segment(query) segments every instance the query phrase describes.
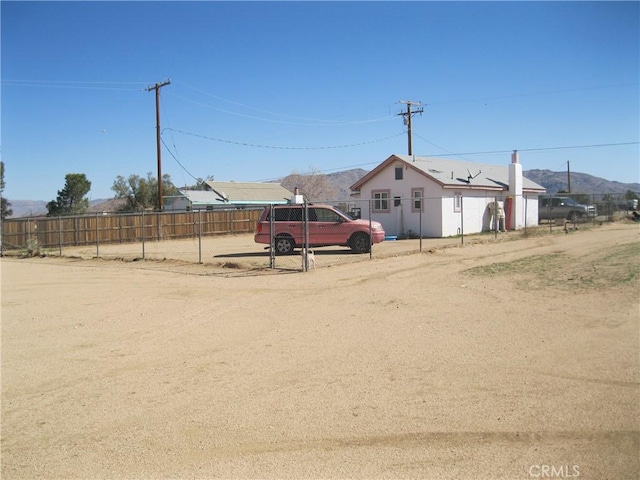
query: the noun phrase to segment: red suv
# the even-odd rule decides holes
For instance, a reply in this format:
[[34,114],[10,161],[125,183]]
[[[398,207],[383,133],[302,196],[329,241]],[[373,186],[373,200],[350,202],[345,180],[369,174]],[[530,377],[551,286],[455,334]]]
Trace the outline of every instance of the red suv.
[[[361,219],[355,220],[337,208],[329,205],[312,204],[308,206],[309,218],[309,246],[315,247],[336,245],[350,247],[354,252],[361,253],[369,252],[372,244],[382,242],[386,236],[382,225],[378,222]],[[274,206],[275,246],[276,254],[290,254],[295,248],[304,246],[304,220],[305,210],[304,205],[292,204]],[[254,238],[256,243],[270,244],[271,237],[270,232],[270,208],[266,208],[261,215],[257,223],[257,231]]]

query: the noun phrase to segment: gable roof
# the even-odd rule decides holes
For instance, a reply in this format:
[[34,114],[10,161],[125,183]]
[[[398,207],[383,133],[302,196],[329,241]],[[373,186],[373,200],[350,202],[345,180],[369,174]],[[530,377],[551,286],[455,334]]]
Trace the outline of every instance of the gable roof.
[[[350,187],[354,191],[358,191],[367,182],[392,163],[401,163],[411,168],[445,188],[503,190],[509,190],[509,168],[504,165],[481,164],[476,162],[413,156],[393,154]],[[544,187],[523,176],[523,191],[544,192]]]
[[222,204],[215,192],[210,191],[198,190],[179,190],[179,195],[171,197],[165,197],[165,199],[178,198],[183,197],[187,199],[193,207],[200,206],[205,206],[209,205]]
[[227,182],[207,181],[206,184],[216,196],[216,200],[222,204],[259,204],[286,203],[291,198],[292,193],[277,183],[253,182]]

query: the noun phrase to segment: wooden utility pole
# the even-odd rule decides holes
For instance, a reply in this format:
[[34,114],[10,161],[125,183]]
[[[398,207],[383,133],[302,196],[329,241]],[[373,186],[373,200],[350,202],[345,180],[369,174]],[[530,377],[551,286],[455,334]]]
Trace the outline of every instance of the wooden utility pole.
[[408,155],[411,156],[412,154],[412,116],[418,113],[422,114],[424,109],[417,110],[412,112],[411,108],[413,104],[418,107],[422,107],[421,102],[403,101],[399,102],[407,105],[407,111],[399,113],[403,117],[405,125],[407,125],[408,129]]
[[160,116],[159,92],[161,88],[171,83],[169,78],[168,80],[162,83],[157,83],[153,86],[147,87],[146,91],[155,90],[156,118],[156,136],[157,150],[158,190],[158,211],[162,211],[163,207],[162,186],[161,150]]
[[568,188],[568,192],[570,195],[571,191],[571,187],[570,168],[570,164],[568,160],[567,162],[567,172]]

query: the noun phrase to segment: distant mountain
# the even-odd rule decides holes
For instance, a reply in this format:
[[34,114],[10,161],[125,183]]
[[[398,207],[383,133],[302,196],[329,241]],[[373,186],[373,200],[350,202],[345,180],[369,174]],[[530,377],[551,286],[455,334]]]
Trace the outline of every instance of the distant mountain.
[[[584,173],[573,172],[569,175],[571,179],[571,193],[601,194],[614,193],[625,193],[629,190],[636,192],[640,197],[640,183],[623,183],[615,181],[610,181]],[[568,191],[567,172],[555,172],[547,170],[532,169],[522,172],[525,177],[543,186],[549,194],[554,194],[561,190]],[[340,199],[349,198],[350,186],[369,172],[362,169],[354,169],[345,171],[327,174],[329,184],[340,193]]]
[[368,173],[368,171],[363,169],[352,169],[344,171],[327,174],[328,183],[338,192],[337,198],[342,200],[345,199],[349,199],[351,192],[350,187]]
[[[630,190],[640,195],[640,183],[623,183],[615,181],[610,181],[587,174],[582,173],[570,172],[571,188],[571,193],[600,194],[608,194],[625,193]],[[555,172],[547,170],[532,169],[522,172],[525,177],[543,186],[547,189],[547,193],[554,194],[561,190],[568,191],[568,183],[567,172]]]
[[[8,199],[11,205],[10,208],[13,212],[11,218],[45,216],[48,212],[46,206],[48,202],[44,201],[26,200],[14,200]],[[122,203],[122,200],[108,199],[97,199],[89,201],[89,206],[88,213],[102,212],[106,211],[110,212],[115,211],[116,207]]]
[[100,200],[89,201],[89,206],[88,213],[115,212],[120,207],[126,203],[126,199],[98,199]]
[[10,218],[15,218],[31,216],[38,216],[45,215],[47,212],[46,204],[49,203],[45,201],[27,200],[15,200],[9,199],[10,207],[13,213]]
[[[573,172],[569,175],[571,179],[571,193],[601,194],[614,193],[622,194],[630,190],[634,192],[640,196],[640,183],[623,183],[615,181],[610,181],[584,173]],[[568,191],[567,172],[557,172],[546,170],[533,169],[522,172],[525,177],[545,187],[548,194],[554,194],[561,190]],[[348,199],[351,193],[350,187],[369,172],[358,168],[327,174],[327,179],[330,186],[337,192],[336,199],[343,200]],[[47,211],[45,201],[22,200],[9,200],[13,213],[12,218],[46,215]],[[119,206],[121,201],[110,199],[97,199],[90,201],[89,213],[106,211],[113,212]]]

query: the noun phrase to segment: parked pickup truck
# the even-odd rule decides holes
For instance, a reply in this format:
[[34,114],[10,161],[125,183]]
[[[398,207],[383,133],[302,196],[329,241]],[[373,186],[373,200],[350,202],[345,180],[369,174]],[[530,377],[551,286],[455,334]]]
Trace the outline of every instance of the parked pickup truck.
[[563,197],[556,196],[552,197],[539,197],[539,220],[558,220],[583,221],[596,216],[597,212],[596,206],[592,205],[584,205],[578,203],[570,197]]

